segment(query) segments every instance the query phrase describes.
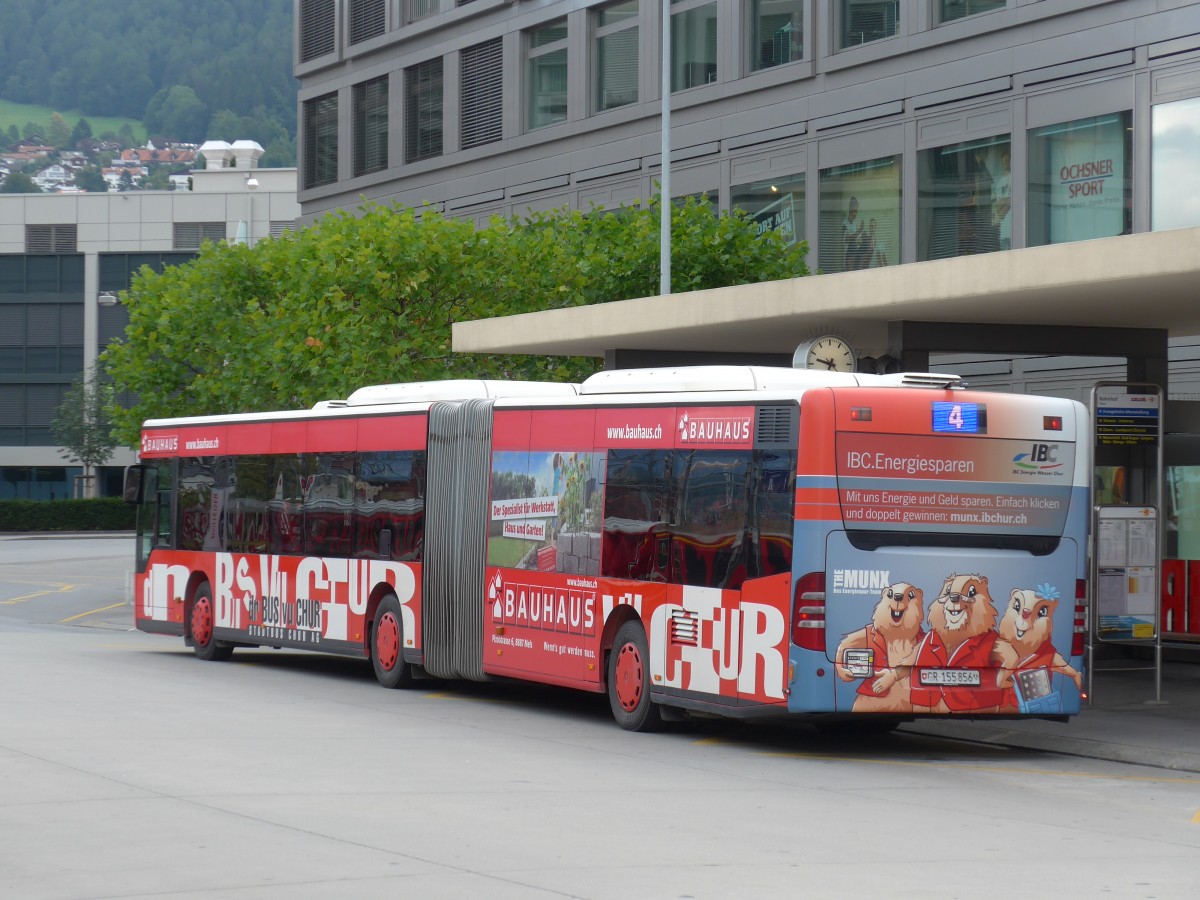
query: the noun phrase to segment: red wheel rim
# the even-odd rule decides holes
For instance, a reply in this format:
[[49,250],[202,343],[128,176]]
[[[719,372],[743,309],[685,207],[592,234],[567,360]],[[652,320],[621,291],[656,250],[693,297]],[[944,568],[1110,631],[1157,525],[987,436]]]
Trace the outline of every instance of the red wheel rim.
[[381,618],[377,626],[375,638],[375,648],[377,661],[385,671],[391,671],[397,663],[400,647],[400,634],[399,623],[393,613],[387,612]]
[[644,670],[643,661],[638,647],[632,643],[626,643],[618,652],[615,668],[615,678],[616,696],[623,710],[631,713],[636,710],[641,700],[644,686]]
[[201,646],[207,646],[212,639],[213,627],[213,618],[211,605],[208,598],[200,598],[195,603],[192,614],[192,634],[194,642]]

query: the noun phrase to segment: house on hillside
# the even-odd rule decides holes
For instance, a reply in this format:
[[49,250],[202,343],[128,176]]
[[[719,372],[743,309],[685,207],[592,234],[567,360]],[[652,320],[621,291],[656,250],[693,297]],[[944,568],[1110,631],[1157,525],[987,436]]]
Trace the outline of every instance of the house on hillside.
[[55,191],[61,186],[73,181],[74,174],[59,164],[54,164],[39,172],[33,177],[33,181],[44,191],[49,192]]

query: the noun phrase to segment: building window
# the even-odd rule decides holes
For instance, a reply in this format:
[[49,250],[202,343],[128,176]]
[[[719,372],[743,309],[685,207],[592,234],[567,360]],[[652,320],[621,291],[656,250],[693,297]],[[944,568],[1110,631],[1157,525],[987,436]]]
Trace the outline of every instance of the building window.
[[1128,111],[1072,121],[1033,130],[1029,136],[1029,187],[1027,233],[1029,246],[1084,240],[1132,232],[1132,140],[1131,115]]
[[461,56],[461,148],[467,149],[500,140],[503,136],[503,49],[501,37],[491,41],[464,49]]
[[639,64],[639,0],[629,0],[599,10],[596,15],[596,111],[603,111],[636,102],[638,98]]
[[441,0],[402,0],[404,12],[404,19],[407,24],[430,16],[440,11]]
[[528,112],[528,126],[530,130],[565,121],[567,117],[567,19],[560,19],[541,28],[528,32],[527,69],[529,105]]
[[750,42],[749,56],[752,70],[760,70],[803,59],[803,8],[805,0],[753,0],[751,5]]
[[385,34],[386,24],[386,12],[387,0],[349,0],[349,43],[354,44]]
[[1152,114],[1151,179],[1152,184],[1151,217],[1151,230],[1163,230],[1200,225],[1200,172],[1196,165],[1196,148],[1200,146],[1200,97],[1153,106]]
[[69,295],[73,299],[81,299],[84,289],[84,256],[80,254],[6,254],[0,256],[0,295],[50,294]]
[[335,92],[304,102],[304,188],[310,188],[335,182],[337,178],[338,138],[338,99]]
[[388,162],[388,76],[384,75],[366,82],[355,85],[352,92],[353,142],[353,176],[358,176],[387,168]]
[[299,24],[300,32],[300,63],[305,62],[333,52],[335,48],[335,27],[337,6],[335,0],[300,0]]
[[406,116],[405,162],[409,163],[442,155],[443,144],[443,59],[439,57],[405,70]]
[[940,0],[939,7],[939,21],[945,22],[1006,8],[1007,0]]
[[1010,161],[1011,157],[1010,135],[991,138],[922,151],[919,155],[917,257],[920,261],[989,252],[1011,248],[1012,222]]
[[758,232],[773,231],[778,232],[789,246],[805,239],[805,176],[801,174],[772,180],[732,186],[732,208],[742,210],[757,224]]
[[819,260],[821,269],[827,273],[840,272],[891,265],[897,262],[900,236],[900,156],[896,155],[820,170]]
[[672,0],[672,4],[682,6],[679,10],[672,9],[671,74],[671,88],[673,92],[715,82],[718,76],[717,63],[717,4],[713,2],[698,2],[694,0]]
[[226,239],[226,224],[221,222],[190,223],[178,222],[173,224],[173,249],[179,250],[192,249],[199,249],[204,241],[216,243]]
[[38,375],[75,374],[83,370],[83,304],[78,303],[21,303],[0,305],[0,375]]
[[895,36],[897,32],[898,20],[898,0],[840,0],[840,47],[844,49]]

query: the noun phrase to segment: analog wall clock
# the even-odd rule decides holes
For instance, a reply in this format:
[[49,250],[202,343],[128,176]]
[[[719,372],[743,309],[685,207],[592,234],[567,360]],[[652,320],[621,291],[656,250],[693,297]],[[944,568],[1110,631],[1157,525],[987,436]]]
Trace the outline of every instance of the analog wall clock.
[[793,360],[794,367],[820,371],[855,372],[857,361],[855,351],[845,339],[833,334],[825,334],[806,341],[797,348]]

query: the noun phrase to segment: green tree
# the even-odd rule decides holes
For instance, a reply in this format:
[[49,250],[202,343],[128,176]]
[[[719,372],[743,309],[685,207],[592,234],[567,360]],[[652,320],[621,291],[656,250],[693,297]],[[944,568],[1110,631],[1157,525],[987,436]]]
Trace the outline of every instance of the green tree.
[[108,185],[98,166],[88,166],[76,172],[74,180],[76,185],[83,191],[96,193],[108,191]]
[[204,140],[210,116],[210,112],[191,87],[180,85],[174,85],[161,89],[153,96],[146,107],[143,123],[149,133],[168,136],[184,140]]
[[56,148],[64,148],[70,144],[71,136],[71,130],[63,116],[55,111],[51,116],[46,135],[48,142]]
[[21,172],[12,172],[5,179],[2,185],[0,185],[0,193],[12,194],[23,193],[42,193],[42,191],[29,175]]
[[21,139],[20,133],[15,123],[9,125],[8,129],[5,133],[5,139],[10,146],[19,143]]
[[100,366],[94,365],[68,388],[51,424],[51,433],[60,447],[60,454],[69,461],[78,461],[82,466],[86,484],[90,485],[91,469],[108,461],[117,445],[109,410],[115,405],[115,394],[112,384],[104,382]]
[[89,139],[93,136],[91,127],[86,119],[80,118],[72,130],[70,137],[71,147],[78,147],[80,142]]
[[[141,420],[152,417],[306,407],[319,400],[344,397],[357,387],[380,382],[475,377],[574,380],[596,369],[593,359],[452,354],[450,325],[456,321],[656,294],[658,271],[657,205],[604,216],[562,212],[520,220],[497,219],[478,231],[471,222],[445,219],[437,213],[366,204],[354,214],[333,213],[309,227],[253,246],[207,244],[195,261],[157,273],[142,268],[123,297],[131,317],[124,341],[111,344],[105,354],[106,368],[121,388],[139,397],[131,409],[114,411],[122,441],[136,442]],[[740,215],[715,217],[704,204],[690,203],[674,210],[674,282],[678,290],[806,275],[805,246],[787,247],[773,232],[757,238],[755,225]]]

